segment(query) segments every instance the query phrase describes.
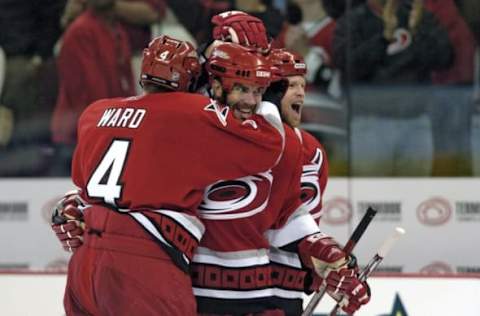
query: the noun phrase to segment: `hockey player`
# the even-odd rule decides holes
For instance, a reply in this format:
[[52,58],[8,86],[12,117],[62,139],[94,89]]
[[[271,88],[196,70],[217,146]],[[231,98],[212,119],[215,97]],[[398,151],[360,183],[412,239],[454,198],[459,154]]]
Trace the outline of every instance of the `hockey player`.
[[[237,179],[217,182],[208,187],[203,201],[199,208],[199,214],[207,229],[192,262],[192,281],[200,315],[300,315],[302,308],[302,295],[306,283],[311,286],[305,279],[308,273],[320,273],[319,277],[329,285],[329,290],[338,292],[345,296],[348,302],[344,307],[345,311],[352,313],[368,301],[367,286],[358,281],[355,270],[348,265],[349,260],[331,237],[319,233],[318,227],[305,206],[314,202],[307,202],[303,206],[300,197],[300,186],[304,154],[300,140],[293,128],[285,127],[285,149],[279,164],[270,171]],[[231,76],[230,80],[242,73],[242,69],[232,62],[222,57],[226,54],[215,51],[222,46],[217,46],[205,66],[213,77],[220,77],[224,81],[227,73]],[[317,167],[320,154],[316,154],[308,164]],[[295,114],[290,116],[292,125],[297,126]],[[287,91],[284,104],[292,102]],[[278,90],[281,100],[284,93]],[[311,150],[310,146],[305,146],[305,150]],[[309,177],[313,168],[309,167]],[[304,102],[299,99],[294,102]]]
[[[270,62],[278,69],[277,75],[282,79],[271,84],[263,98],[268,99],[279,105],[282,119],[289,127],[293,129],[302,144],[303,160],[301,183],[301,191],[302,207],[311,214],[318,224],[321,218],[322,200],[328,179],[328,162],[325,150],[318,140],[306,131],[299,129],[305,96],[306,79],[307,67],[302,56],[295,52],[284,49],[273,49],[269,55]],[[311,270],[293,265],[290,263],[300,259],[296,251],[292,251],[287,246],[280,250],[274,248],[270,250],[270,259],[273,271],[290,271],[290,273],[305,276],[305,288],[289,289],[277,282],[277,290],[283,293],[281,304],[285,310],[290,311],[301,304],[304,292],[309,294],[319,286],[322,280]],[[358,303],[362,296],[350,296],[349,306],[345,306],[345,311],[351,313],[364,304],[368,302],[368,296]],[[283,252],[285,256],[290,258],[290,261],[284,260],[275,253]],[[340,296],[330,293],[335,299],[339,300]]]
[[[268,114],[262,116],[255,114],[255,105],[246,102],[270,83],[270,68],[263,58],[243,49],[239,56],[243,66],[250,74],[242,78],[241,89],[236,92],[237,106],[232,110],[204,96],[184,93],[198,73],[199,66],[196,53],[190,44],[162,36],[152,41],[144,53],[141,80],[145,95],[135,97],[98,100],[88,107],[78,121],[78,142],[72,165],[72,180],[80,189],[80,197],[88,206],[83,209],[83,214],[60,206],[54,220],[84,221],[86,232],[83,236],[84,246],[78,248],[70,260],[64,302],[67,315],[196,315],[196,306],[189,277],[186,272],[199,241],[204,233],[204,227],[196,212],[202,199],[206,186],[222,179],[236,178],[267,171],[277,162],[283,147],[281,122]],[[57,231],[66,231],[66,223],[55,226]],[[68,231],[64,237],[74,237]]]
[[326,152],[324,148],[314,136],[300,128],[301,119],[305,98],[307,65],[301,55],[293,51],[285,49],[272,49],[268,57],[279,73],[275,74],[282,79],[271,84],[266,93],[264,98],[270,99],[279,104],[279,108],[282,119],[290,128],[293,128],[302,145],[304,156],[302,172],[301,185],[302,192],[301,197],[304,205],[318,223],[320,221],[322,206],[322,197],[326,187],[328,179],[328,161]]

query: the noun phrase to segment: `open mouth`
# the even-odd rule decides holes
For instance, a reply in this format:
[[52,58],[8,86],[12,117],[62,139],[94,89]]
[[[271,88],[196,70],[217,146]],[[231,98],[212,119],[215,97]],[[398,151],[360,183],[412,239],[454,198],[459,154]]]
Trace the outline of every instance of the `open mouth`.
[[253,109],[251,108],[242,108],[244,109],[239,108],[235,108],[234,111],[235,117],[236,117],[243,120],[250,118],[253,114]]
[[299,103],[293,103],[291,106],[292,110],[296,112],[298,114],[300,114],[301,109],[303,104]]

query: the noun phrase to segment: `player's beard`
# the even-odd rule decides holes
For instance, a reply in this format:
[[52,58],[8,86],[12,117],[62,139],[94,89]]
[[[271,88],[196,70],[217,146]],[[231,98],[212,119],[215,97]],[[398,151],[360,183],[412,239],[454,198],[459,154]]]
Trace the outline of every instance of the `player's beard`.
[[[250,105],[246,105],[240,101],[238,101],[235,103],[229,104],[227,101],[227,95],[228,95],[227,91],[223,90],[221,96],[216,99],[217,102],[222,105],[227,105],[233,113],[234,117],[237,119],[242,120],[242,121],[247,119],[255,113],[257,105],[253,106],[253,107]],[[251,112],[252,113],[244,113],[239,109],[244,109],[249,108],[253,108]]]

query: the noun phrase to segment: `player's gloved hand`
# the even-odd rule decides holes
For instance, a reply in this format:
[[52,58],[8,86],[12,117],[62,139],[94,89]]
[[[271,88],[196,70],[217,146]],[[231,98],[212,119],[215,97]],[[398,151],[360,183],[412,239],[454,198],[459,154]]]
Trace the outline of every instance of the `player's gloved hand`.
[[358,267],[354,256],[347,257],[345,253],[335,241],[329,236],[323,233],[319,233],[307,237],[299,243],[299,253],[303,263],[308,267],[315,271],[320,280],[314,278],[314,285],[326,284],[328,294],[337,300],[344,311],[350,314],[353,313],[370,300],[370,291],[366,282],[361,282],[358,278]]
[[269,47],[270,47],[265,27],[261,20],[242,11],[226,11],[212,17],[211,22],[215,25],[213,31],[213,39],[232,42],[248,47],[253,47],[261,50],[262,51],[268,51]]
[[281,101],[285,94],[288,88],[289,84],[288,80],[286,79],[282,79],[277,81],[272,82],[263,95],[262,100],[270,102],[274,104],[278,107],[281,108]]
[[354,314],[361,306],[366,304],[370,301],[371,293],[370,288],[367,282],[359,282],[357,278],[357,282],[352,282],[352,285],[347,289],[345,294],[342,295],[338,293],[334,294],[332,291],[327,291],[332,298],[336,300],[343,311],[350,315]]
[[64,197],[59,201],[53,210],[52,215],[52,224],[51,226],[57,237],[66,251],[73,252],[83,244],[83,235],[85,228],[85,224],[83,218],[83,213],[82,209],[86,206],[80,197],[78,191],[73,190],[66,193]]
[[[370,289],[367,282],[361,282],[358,278],[358,267],[356,257],[350,254],[346,269],[341,269],[338,271],[331,271],[329,276],[330,280],[330,285],[327,281],[327,293],[338,302],[341,308],[349,315],[357,311],[361,306],[366,304],[369,302],[371,295]],[[332,285],[332,281],[337,283],[337,280],[341,280],[335,289]]]

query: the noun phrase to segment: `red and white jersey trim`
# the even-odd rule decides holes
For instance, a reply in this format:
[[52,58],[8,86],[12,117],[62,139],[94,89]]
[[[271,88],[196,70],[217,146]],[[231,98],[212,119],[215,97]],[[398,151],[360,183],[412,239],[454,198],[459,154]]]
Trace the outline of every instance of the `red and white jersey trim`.
[[210,249],[203,247],[198,247],[192,261],[196,263],[219,265],[224,267],[235,268],[239,268],[248,267],[267,264],[269,263],[268,251],[265,249],[251,250],[228,252],[222,252],[214,251]]
[[301,261],[298,255],[295,253],[284,251],[280,249],[276,248],[270,248],[269,257],[269,259],[273,262],[292,267],[296,268],[301,269],[302,267]]
[[170,247],[173,247],[162,235],[152,222],[152,221],[148,219],[145,215],[139,212],[128,212],[128,214],[138,221],[146,230],[156,238],[162,242],[166,245]]
[[166,210],[154,210],[154,212],[163,214],[173,219],[180,224],[187,230],[199,241],[200,241],[205,231],[205,227],[197,217],[193,216],[187,214],[174,211]]
[[[203,247],[198,247],[195,255],[192,260],[195,265],[208,265],[217,267],[219,266],[235,270],[240,273],[246,269],[253,269],[269,266],[272,253],[266,249],[250,250],[230,252],[219,252]],[[200,297],[226,299],[239,299],[243,300],[247,299],[273,297],[276,296],[291,299],[302,298],[302,291],[288,290],[274,287],[271,285],[265,288],[247,290],[243,289],[235,290],[215,288],[209,288],[201,286],[196,286],[194,283],[193,290],[195,296]],[[276,250],[273,256],[278,261],[295,268],[300,268],[301,264],[299,258],[295,258],[294,254]]]
[[[175,211],[165,210],[149,210],[149,212],[153,212],[162,214],[167,216],[173,219],[196,238],[199,243],[205,231],[205,227],[198,218],[187,214]],[[133,212],[129,209],[117,209],[121,212],[127,213],[131,215],[149,231],[152,235],[157,236],[156,228],[153,226],[148,218],[140,212]]]
[[204,233],[205,229],[204,225],[195,217],[187,214],[168,210],[156,210],[148,211],[163,215],[160,221],[154,221],[141,211],[132,211],[128,209],[119,209],[120,212],[129,214],[133,218],[156,240],[160,243],[171,257],[174,262],[184,271],[188,271],[188,267],[193,257],[195,249],[197,248],[198,244]]
[[279,248],[302,238],[309,235],[319,232],[319,228],[312,216],[307,212],[303,206],[300,206],[290,217],[286,224],[282,228],[273,230],[269,230],[264,234],[269,241],[271,246]]
[[301,298],[303,297],[303,293],[301,292],[279,289],[280,288],[269,288],[258,290],[244,291],[222,290],[199,288],[194,287],[193,290],[195,297],[200,297],[198,296],[214,298],[231,299],[247,299],[278,296],[279,297],[292,299]]
[[[258,106],[256,110],[256,114],[263,116],[272,126],[276,128],[282,137],[282,155],[285,147],[285,132],[283,124],[280,113],[276,105],[270,102],[262,101]],[[282,156],[281,154],[275,164],[276,165],[278,164]]]

